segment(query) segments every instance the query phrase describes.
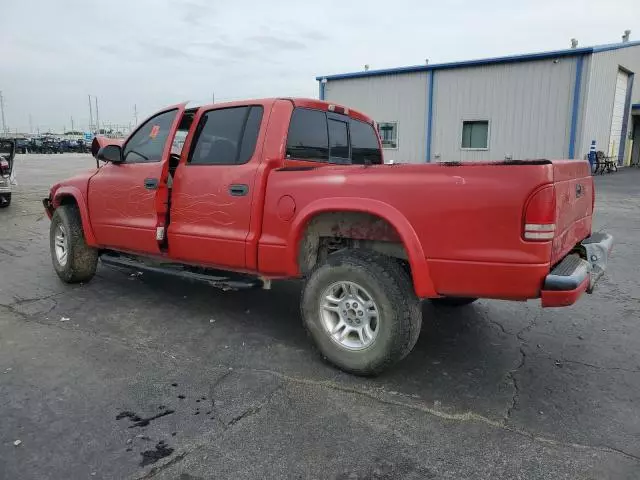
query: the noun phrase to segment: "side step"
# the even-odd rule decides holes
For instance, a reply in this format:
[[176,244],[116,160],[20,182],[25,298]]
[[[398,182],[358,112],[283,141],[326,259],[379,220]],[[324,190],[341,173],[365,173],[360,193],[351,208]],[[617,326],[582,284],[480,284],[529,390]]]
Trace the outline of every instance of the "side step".
[[101,262],[106,265],[133,271],[166,274],[186,280],[207,284],[225,291],[232,290],[241,290],[259,288],[267,288],[266,284],[259,278],[244,274],[190,266],[174,263],[162,263],[151,259],[141,258],[109,252],[104,252],[100,257]]

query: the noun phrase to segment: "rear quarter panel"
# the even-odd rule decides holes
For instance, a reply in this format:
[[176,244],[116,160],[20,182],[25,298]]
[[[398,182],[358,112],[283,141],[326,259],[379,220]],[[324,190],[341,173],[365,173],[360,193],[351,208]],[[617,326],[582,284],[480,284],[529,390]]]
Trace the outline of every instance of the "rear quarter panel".
[[[299,239],[300,235],[290,236],[291,228],[304,228],[304,222],[295,222],[302,211],[308,213],[309,205],[320,205],[323,199],[341,198],[344,210],[367,208],[370,213],[385,215],[376,205],[388,205],[388,211],[395,211],[405,218],[421,247],[420,254],[426,259],[436,294],[465,294],[470,287],[488,282],[484,276],[500,263],[508,267],[529,266],[536,279],[549,265],[551,243],[524,242],[521,237],[523,206],[529,194],[539,186],[553,181],[553,165],[474,165],[466,164],[453,166],[433,164],[429,165],[330,166],[304,171],[275,170],[269,175],[265,203],[263,228],[258,251],[260,269],[273,274],[292,274],[291,258],[296,259],[298,244],[290,239]],[[505,278],[498,278],[502,285],[494,285],[479,294],[501,298],[520,297],[504,287]],[[293,200],[295,214],[282,216],[280,210],[285,195]],[[417,293],[421,296],[434,296],[423,291]]]

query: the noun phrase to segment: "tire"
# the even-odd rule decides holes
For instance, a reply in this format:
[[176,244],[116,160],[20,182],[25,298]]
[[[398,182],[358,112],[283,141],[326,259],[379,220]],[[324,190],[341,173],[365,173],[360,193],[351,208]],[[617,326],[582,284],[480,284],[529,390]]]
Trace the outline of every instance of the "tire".
[[436,305],[440,305],[450,307],[455,307],[468,305],[478,300],[478,298],[468,297],[444,297],[440,298],[434,298],[430,301]]
[[[98,250],[87,245],[85,240],[79,211],[77,205],[62,205],[55,210],[52,219],[50,229],[50,250],[54,268],[60,279],[67,283],[89,282],[95,274],[98,258]],[[62,242],[66,251],[66,256],[62,262],[61,256],[56,250],[56,244],[60,239],[59,235],[62,231]]]
[[3,194],[0,194],[0,208],[5,208],[9,207],[11,203],[12,195],[11,193],[7,193]]
[[[317,265],[308,277],[302,293],[301,308],[304,325],[322,354],[330,363],[347,372],[367,376],[376,375],[402,359],[412,350],[420,333],[422,318],[420,301],[416,296],[409,276],[395,259],[368,250],[346,250],[332,255],[323,264]],[[338,311],[328,311],[321,305],[326,301],[328,290],[332,298],[342,294],[341,306],[335,307]],[[343,308],[348,298],[357,298],[359,303],[346,303],[351,306],[360,305],[349,310],[348,315],[342,316],[340,312],[348,313]],[[333,336],[329,329],[335,329],[344,317],[350,324]],[[369,327],[369,336],[352,331],[357,321],[362,330],[365,322]],[[352,342],[351,346],[344,345],[335,337],[351,329],[343,341]],[[352,293],[338,285],[343,282],[348,289],[361,288],[355,297],[346,297]],[[377,314],[372,314],[371,305],[372,301]],[[362,338],[369,339],[367,344]]]

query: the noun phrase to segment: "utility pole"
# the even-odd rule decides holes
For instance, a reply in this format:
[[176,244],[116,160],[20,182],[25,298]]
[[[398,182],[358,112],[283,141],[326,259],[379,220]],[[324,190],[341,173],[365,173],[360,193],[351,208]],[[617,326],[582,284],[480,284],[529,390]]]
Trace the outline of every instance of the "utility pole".
[[134,104],[134,115],[135,123],[136,127],[138,123],[138,115],[137,106],[138,105]]
[[89,128],[91,131],[91,128],[93,124],[93,118],[92,107],[91,96],[89,93],[88,98],[89,102],[90,118],[90,123]]
[[73,116],[71,116],[71,130],[73,133],[74,129],[74,123]]
[[99,114],[98,104],[98,100],[97,96],[94,96],[95,100],[96,118],[97,134],[100,134]]
[[212,92],[212,103],[215,103],[215,92]]
[[29,114],[29,130],[32,135],[33,133],[33,127],[32,120],[32,116],[33,115]]
[[7,133],[6,125],[4,109],[4,100],[3,95],[1,90],[0,93],[0,108],[2,123],[2,129],[3,133]]

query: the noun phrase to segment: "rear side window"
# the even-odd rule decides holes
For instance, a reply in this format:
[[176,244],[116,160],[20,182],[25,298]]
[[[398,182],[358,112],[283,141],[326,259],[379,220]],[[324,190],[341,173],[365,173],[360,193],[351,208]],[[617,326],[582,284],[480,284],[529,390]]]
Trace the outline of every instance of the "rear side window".
[[329,157],[329,144],[326,115],[323,111],[298,108],[293,111],[291,119],[288,133],[286,154],[288,158],[306,159],[320,161],[328,161]]
[[238,163],[242,164],[248,162],[254,154],[263,114],[263,106],[252,106],[246,120]]
[[351,147],[351,158],[353,164],[383,164],[378,138],[372,125],[356,120],[351,120],[350,125]]
[[197,139],[189,159],[189,164],[202,165],[230,165],[247,162],[252,156],[255,149],[258,134],[262,117],[262,106],[254,107],[241,107],[213,110],[206,113],[201,119],[198,128]]

